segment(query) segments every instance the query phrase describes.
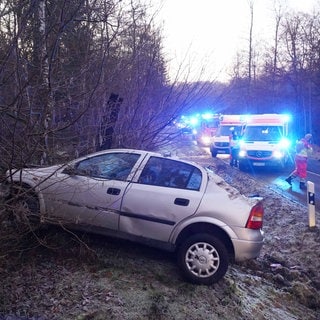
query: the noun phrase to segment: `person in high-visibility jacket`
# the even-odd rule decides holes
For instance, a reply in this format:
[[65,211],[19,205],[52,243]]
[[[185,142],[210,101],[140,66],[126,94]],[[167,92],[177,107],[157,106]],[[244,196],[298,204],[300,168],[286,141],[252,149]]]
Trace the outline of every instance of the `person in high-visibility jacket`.
[[290,174],[288,178],[284,179],[291,185],[292,185],[292,180],[297,177],[299,177],[300,183],[300,188],[305,188],[306,179],[307,175],[307,162],[309,154],[313,152],[312,146],[310,142],[312,138],[312,135],[308,133],[305,137],[299,140],[296,145],[295,166],[295,167],[294,171]]

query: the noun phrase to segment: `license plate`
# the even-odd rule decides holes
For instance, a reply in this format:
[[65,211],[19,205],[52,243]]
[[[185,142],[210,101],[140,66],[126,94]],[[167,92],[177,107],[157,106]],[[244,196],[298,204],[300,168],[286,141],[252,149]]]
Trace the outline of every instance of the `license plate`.
[[263,162],[253,162],[253,166],[265,166],[265,163]]

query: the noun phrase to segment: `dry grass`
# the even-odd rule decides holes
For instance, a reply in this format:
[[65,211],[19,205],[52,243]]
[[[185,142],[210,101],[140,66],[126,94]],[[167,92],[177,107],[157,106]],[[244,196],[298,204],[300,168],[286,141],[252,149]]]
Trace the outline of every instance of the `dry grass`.
[[228,166],[219,171],[221,164],[218,159],[214,160],[210,159],[210,164],[215,167],[226,181],[230,181],[243,193],[249,194],[258,192],[265,200],[265,217],[264,228],[266,235],[266,240],[259,259],[231,266],[225,278],[213,286],[194,286],[183,281],[175,262],[175,255],[132,243],[84,233],[70,232],[65,228],[57,227],[20,232],[18,226],[5,223],[5,211],[1,210],[0,239],[0,278],[0,319],[25,319],[42,320],[53,319],[76,320],[134,319],[138,320],[161,319],[171,320],[200,319],[294,320],[300,319],[319,320],[320,308],[320,278],[319,274],[320,264],[320,228],[308,229],[302,215],[303,208],[280,195],[242,173]]

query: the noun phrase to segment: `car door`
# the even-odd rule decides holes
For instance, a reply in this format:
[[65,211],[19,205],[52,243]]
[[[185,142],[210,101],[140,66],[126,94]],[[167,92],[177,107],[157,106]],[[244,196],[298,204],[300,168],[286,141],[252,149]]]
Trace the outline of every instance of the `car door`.
[[133,235],[161,241],[168,241],[170,235],[175,225],[187,217],[193,215],[196,211],[200,203],[204,192],[205,186],[203,175],[201,170],[195,166],[171,159],[152,156],[146,163],[136,182],[131,184],[124,195],[121,209],[120,226],[120,230]]
[[73,224],[84,225],[88,228],[92,227],[99,228],[105,228],[114,230],[118,230],[119,215],[122,198],[131,178],[141,154],[129,152],[111,152],[84,159],[75,163],[72,168],[68,167],[57,174],[55,184],[50,179],[50,183],[43,191],[48,205],[47,210],[51,216],[60,219],[61,223],[67,222]]

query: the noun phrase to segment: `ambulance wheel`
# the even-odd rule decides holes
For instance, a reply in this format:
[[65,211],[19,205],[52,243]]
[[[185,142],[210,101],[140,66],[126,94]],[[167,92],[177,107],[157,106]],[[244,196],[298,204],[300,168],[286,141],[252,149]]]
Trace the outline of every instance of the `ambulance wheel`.
[[216,157],[217,155],[217,151],[213,149],[211,151],[212,157]]
[[242,171],[246,171],[247,167],[246,166],[243,162],[239,161],[239,170]]

